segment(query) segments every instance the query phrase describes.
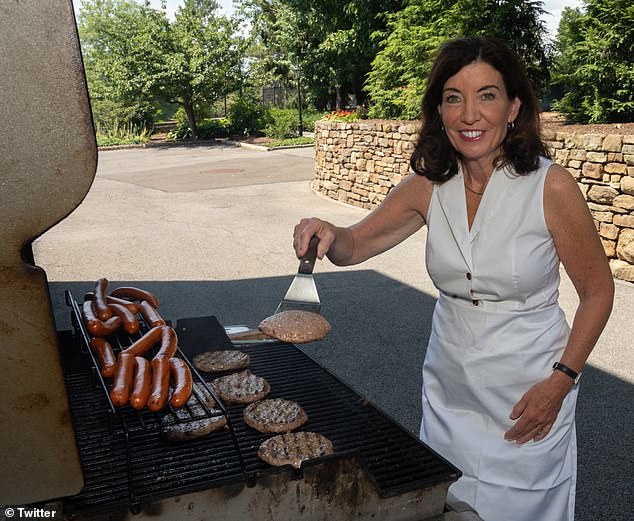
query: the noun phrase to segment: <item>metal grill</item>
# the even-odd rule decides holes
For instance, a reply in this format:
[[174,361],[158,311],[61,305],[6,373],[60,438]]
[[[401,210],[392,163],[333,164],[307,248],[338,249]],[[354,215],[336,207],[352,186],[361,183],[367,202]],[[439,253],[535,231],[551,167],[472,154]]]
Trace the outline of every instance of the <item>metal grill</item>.
[[[62,335],[61,343],[72,412],[85,476],[85,489],[64,504],[78,514],[129,508],[133,511],[142,503],[235,483],[254,484],[261,477],[280,472],[289,472],[288,467],[272,467],[257,458],[258,447],[268,436],[251,429],[243,420],[243,406],[226,406],[230,427],[197,440],[180,443],[167,443],[160,438],[158,414],[142,413],[144,428],[132,431],[112,430],[108,416],[108,401],[100,384],[96,386],[90,357],[85,353],[81,354],[75,337],[68,333]],[[336,453],[327,459],[356,454],[380,496],[385,498],[459,479],[460,472],[296,347],[289,344],[239,346],[251,359],[251,372],[267,379],[271,387],[269,398],[283,398],[299,402],[310,419],[300,430],[319,432],[332,441]],[[212,317],[177,321],[177,333],[184,358],[192,357],[198,352],[232,347],[221,325]],[[204,375],[203,379],[209,382],[219,375]],[[318,459],[304,465],[318,465]]]

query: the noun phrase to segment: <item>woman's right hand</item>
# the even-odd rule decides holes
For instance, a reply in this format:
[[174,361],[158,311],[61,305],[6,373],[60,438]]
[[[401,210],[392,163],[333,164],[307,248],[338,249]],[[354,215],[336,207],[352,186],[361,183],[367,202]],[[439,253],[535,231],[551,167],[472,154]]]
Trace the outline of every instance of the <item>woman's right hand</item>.
[[317,236],[319,240],[317,251],[317,256],[321,261],[329,250],[336,238],[336,227],[330,223],[314,217],[310,218],[304,218],[294,227],[293,244],[297,257],[300,258],[306,254],[310,241],[313,236]]

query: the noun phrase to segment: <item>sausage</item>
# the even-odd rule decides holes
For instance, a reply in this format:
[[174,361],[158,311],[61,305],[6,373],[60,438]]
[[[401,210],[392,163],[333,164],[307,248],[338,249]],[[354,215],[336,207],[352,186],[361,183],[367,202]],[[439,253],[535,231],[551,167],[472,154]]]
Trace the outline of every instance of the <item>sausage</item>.
[[149,410],[155,412],[160,410],[166,405],[169,395],[170,366],[168,357],[154,357],[151,362],[152,374],[152,387],[150,396],[147,402],[147,406]]
[[97,358],[99,364],[101,376],[109,378],[115,375],[116,362],[116,358],[110,344],[105,339],[96,337],[90,340],[90,347]]
[[132,335],[138,333],[139,329],[139,323],[136,317],[130,312],[126,306],[118,304],[108,304],[109,307],[114,314],[119,317],[122,321],[123,326],[127,333]]
[[180,358],[169,358],[170,372],[172,381],[173,391],[171,399],[171,403],[173,407],[180,407],[186,403],[192,395],[193,383],[191,372],[187,364]]
[[[109,304],[119,304],[125,306],[132,314],[136,314],[138,311],[138,305],[134,302],[120,298],[108,295],[106,298],[106,302]],[[89,300],[94,300],[94,292],[88,292],[84,294],[84,301]]]
[[130,298],[139,301],[148,301],[156,310],[159,306],[159,300],[156,296],[149,292],[135,287],[123,286],[125,287],[119,287],[114,290],[110,293],[111,296],[116,297]]
[[120,407],[126,405],[129,399],[129,395],[133,380],[135,357],[129,354],[124,353],[120,353],[118,359],[110,395],[111,400],[114,405]]
[[122,352],[128,354],[135,356],[138,356],[143,354],[150,349],[161,340],[162,331],[162,327],[156,327],[151,329]]
[[90,301],[85,301],[82,310],[87,330],[95,337],[106,337],[112,335],[121,326],[122,322],[119,317],[113,317],[104,322],[97,317],[93,308],[93,303]]
[[166,324],[165,322],[158,313],[152,305],[146,301],[142,301],[139,305],[139,311],[148,325],[151,327],[162,326]]
[[100,278],[95,282],[94,295],[94,308],[97,316],[100,320],[105,321],[111,318],[113,314],[106,302],[106,291],[109,281],[105,278]]
[[150,362],[146,359],[142,357],[135,357],[134,376],[132,390],[129,400],[130,404],[134,409],[139,410],[143,409],[146,405],[150,395],[151,383]]
[[178,341],[176,332],[172,327],[166,326],[162,326],[161,347],[156,356],[164,356],[168,358],[173,357],[176,352],[177,348]]

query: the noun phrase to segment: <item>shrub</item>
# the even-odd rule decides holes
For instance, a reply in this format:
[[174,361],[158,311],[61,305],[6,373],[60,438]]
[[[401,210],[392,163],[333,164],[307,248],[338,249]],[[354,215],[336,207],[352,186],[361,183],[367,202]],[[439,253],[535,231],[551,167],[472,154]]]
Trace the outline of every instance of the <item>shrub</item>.
[[[224,118],[218,119],[206,119],[199,121],[197,125],[198,129],[198,139],[210,139],[227,137],[230,133],[231,129],[231,125],[228,119]],[[167,135],[168,139],[189,139],[192,135],[192,131],[187,122],[181,122]]]
[[298,135],[298,126],[299,122],[298,117],[298,111],[293,109],[280,109],[274,108],[269,111],[270,117],[270,121],[264,130],[264,134],[268,137],[279,139],[291,138]]
[[246,135],[260,135],[262,131],[269,123],[270,117],[267,111],[258,100],[249,96],[237,98],[230,108],[229,115],[232,131],[237,134]]

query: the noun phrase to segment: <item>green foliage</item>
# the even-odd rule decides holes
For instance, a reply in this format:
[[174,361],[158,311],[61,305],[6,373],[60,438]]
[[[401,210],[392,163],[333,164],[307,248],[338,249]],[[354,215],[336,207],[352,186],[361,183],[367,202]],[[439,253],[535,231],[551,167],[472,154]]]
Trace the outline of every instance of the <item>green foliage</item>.
[[419,118],[420,102],[434,55],[444,40],[451,38],[466,36],[494,36],[506,41],[520,56],[538,92],[543,91],[548,83],[548,72],[549,58],[544,38],[546,29],[540,19],[543,2],[535,0],[410,0],[401,12],[389,16],[386,30],[374,34],[381,48],[373,62],[366,86],[373,103],[370,109],[370,117],[401,119],[415,119]]
[[261,81],[276,82],[286,85],[296,84],[292,69],[299,65],[302,75],[302,89],[310,100],[319,108],[340,106],[346,103],[348,93],[354,93],[361,104],[366,96],[363,84],[378,47],[371,37],[372,33],[385,27],[384,13],[394,12],[401,8],[403,0],[322,0],[318,2],[311,0],[243,0],[242,4],[252,19],[254,41],[249,51],[258,58],[254,68]]
[[170,47],[165,56],[162,83],[163,95],[183,106],[194,138],[198,137],[196,112],[201,107],[218,99],[237,86],[237,81],[240,71],[240,55],[243,40],[235,35],[238,29],[236,21],[215,14],[219,4],[214,0],[186,0],[176,13],[174,22],[170,26]]
[[[220,119],[203,119],[198,122],[198,138],[207,140],[217,138],[224,138],[229,136],[231,132],[231,122],[227,119],[224,118]],[[167,136],[168,139],[190,139],[192,136],[192,131],[187,121],[186,120],[180,122]]]
[[320,120],[324,118],[324,113],[321,111],[309,110],[305,110],[307,111],[303,111],[302,117],[303,121],[303,126],[304,130],[310,132],[314,131],[315,127],[315,123]]
[[149,127],[155,114],[159,113],[160,107],[175,103],[183,107],[193,135],[197,136],[197,119],[206,116],[201,109],[236,88],[241,71],[240,63],[244,40],[237,35],[237,21],[216,15],[218,5],[215,0],[185,0],[177,12],[173,23],[168,20],[165,11],[152,9],[148,1],[130,0],[84,0],[79,13],[79,31],[95,122],[102,127],[111,126],[111,120]]
[[267,146],[270,148],[280,147],[287,146],[293,146],[313,144],[315,139],[312,137],[297,137],[295,138],[290,138],[275,140],[271,141]]
[[559,27],[556,45],[555,70],[553,76],[555,96],[559,98],[553,105],[555,109],[564,113],[569,121],[580,123],[608,123],[634,120],[634,4],[629,0],[585,0],[585,9],[564,9]]
[[105,131],[97,129],[96,133],[97,145],[101,147],[136,144],[142,144],[150,141],[150,132],[146,128],[135,126],[131,124],[116,124]]
[[270,122],[270,117],[267,111],[258,100],[249,96],[243,96],[236,99],[229,109],[229,119],[234,133],[242,135],[248,136],[260,135]]
[[98,128],[114,130],[115,124],[138,126],[150,128],[154,112],[158,109],[156,97],[158,91],[162,57],[165,41],[164,37],[168,23],[164,13],[152,9],[145,4],[139,4],[131,0],[85,0],[80,8],[78,25],[86,73],[93,111],[93,117]]
[[279,109],[273,108],[269,110],[270,121],[263,131],[265,136],[279,139],[292,138],[298,136],[298,128],[299,122],[298,115],[298,111],[293,109]]

